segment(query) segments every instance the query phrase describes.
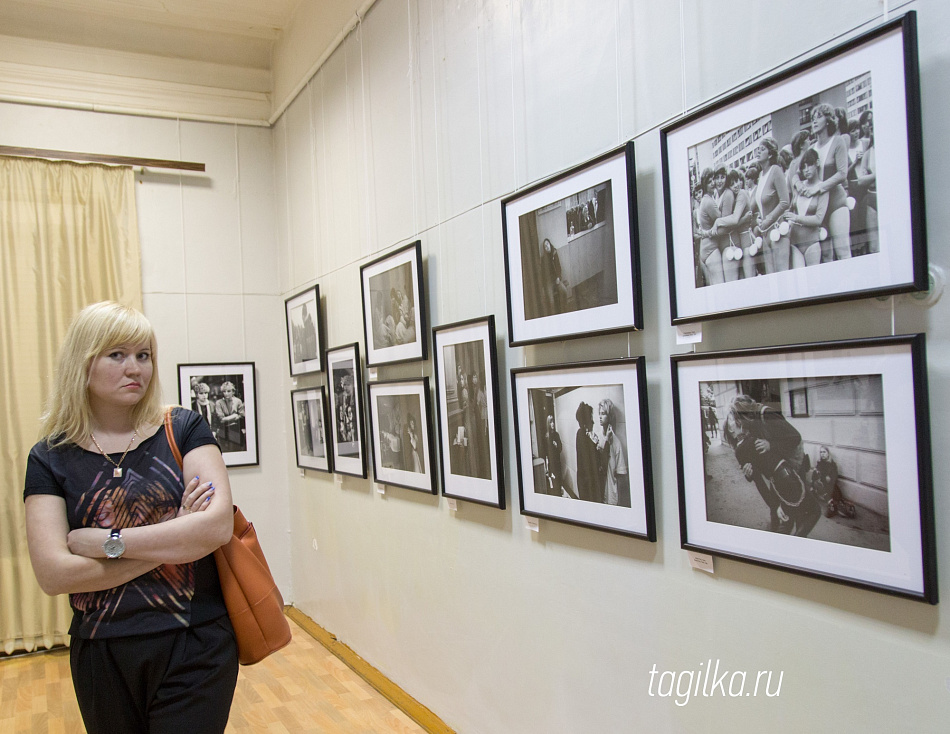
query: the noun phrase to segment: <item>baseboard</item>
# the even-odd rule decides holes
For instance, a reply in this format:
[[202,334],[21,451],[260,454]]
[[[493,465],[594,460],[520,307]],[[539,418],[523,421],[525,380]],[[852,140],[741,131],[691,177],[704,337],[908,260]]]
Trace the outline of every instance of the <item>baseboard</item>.
[[370,685],[412,719],[430,734],[456,734],[453,730],[435,714],[362,658],[349,647],[298,609],[288,605],[285,609],[286,615],[343,662]]

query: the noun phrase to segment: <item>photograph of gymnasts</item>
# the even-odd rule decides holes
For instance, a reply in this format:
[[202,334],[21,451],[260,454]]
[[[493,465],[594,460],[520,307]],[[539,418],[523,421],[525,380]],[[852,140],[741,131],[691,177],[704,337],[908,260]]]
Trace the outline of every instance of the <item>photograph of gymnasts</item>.
[[[872,82],[869,71],[688,148],[689,190],[702,192],[693,219],[693,239],[700,244],[695,248],[697,288],[829,263],[878,252],[879,244],[876,216]],[[743,183],[750,168],[754,168],[755,184],[747,188]]]
[[914,15],[909,13],[891,23],[709,103],[660,129],[672,324],[678,324],[754,312],[925,290],[928,284],[918,69]]

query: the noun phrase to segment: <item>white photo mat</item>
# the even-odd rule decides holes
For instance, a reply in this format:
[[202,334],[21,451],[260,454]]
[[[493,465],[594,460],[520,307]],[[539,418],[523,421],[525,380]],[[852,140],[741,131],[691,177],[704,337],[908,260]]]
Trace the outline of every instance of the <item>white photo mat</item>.
[[[677,438],[683,454],[681,485],[688,537],[683,538],[686,548],[724,553],[839,578],[923,594],[924,586],[918,456],[918,424],[915,408],[915,385],[910,346],[900,344],[784,353],[776,355],[745,356],[712,360],[683,360],[675,366],[681,428]],[[885,424],[886,466],[890,544],[889,552],[707,521],[702,437],[703,429],[699,398],[701,382],[807,378],[880,374],[882,379]]]
[[[496,424],[497,386],[497,365],[492,361],[494,330],[488,325],[494,323],[493,319],[475,323],[469,323],[437,330],[434,339],[435,360],[438,367],[436,374],[443,486],[442,491],[446,496],[504,507],[502,470],[498,461],[498,432],[501,428]],[[481,342],[486,375],[483,376],[488,414],[488,448],[490,460],[490,478],[485,479],[452,472],[450,448],[453,440],[450,432],[446,401],[448,368],[440,350],[469,342]]]
[[[425,295],[422,289],[421,254],[421,242],[417,241],[361,268],[361,284],[366,356],[366,362],[369,366],[426,359],[427,334],[425,330]],[[375,343],[373,324],[373,305],[371,299],[370,279],[397,269],[407,264],[411,269],[410,286],[412,291],[415,338],[412,342],[387,346],[380,346]]]
[[[285,301],[285,313],[290,365],[290,372],[292,376],[321,371],[323,367],[322,360],[324,346],[322,342],[322,334],[319,307],[320,303],[319,286],[315,285]],[[304,326],[299,316],[305,306],[309,319],[307,337],[311,337],[315,343],[315,357],[308,359],[300,359],[299,348],[299,339],[295,340],[295,330],[301,330]]]
[[254,370],[254,363],[215,363],[213,364],[178,364],[179,384],[179,400],[182,405],[191,409],[190,388],[191,377],[240,375],[243,382],[243,398],[245,425],[245,451],[223,451],[224,463],[230,467],[255,465],[259,464],[256,408],[256,386]]
[[[309,468],[325,472],[330,472],[330,456],[331,452],[327,430],[328,423],[324,387],[291,391],[297,465],[302,468]],[[308,410],[312,435],[317,439],[312,448],[313,455],[306,454],[306,437],[304,432],[308,426],[301,423],[300,410]],[[309,403],[315,404],[315,410],[310,411]],[[320,450],[317,446],[322,446],[323,456],[319,455]]]
[[[374,479],[379,484],[385,484],[435,493],[435,473],[432,463],[431,439],[432,435],[429,414],[429,385],[427,376],[420,379],[369,383],[368,391],[373,458]],[[383,466],[379,408],[379,397],[395,397],[408,396],[417,399],[420,418],[417,428],[419,441],[418,449],[421,456],[423,471],[419,472]]]
[[[906,285],[915,281],[912,254],[911,179],[902,28],[897,27],[887,34],[752,95],[666,133],[669,179],[669,216],[671,220],[676,306],[673,321],[696,319],[706,316],[817,298],[828,298],[851,293]],[[757,277],[701,287],[695,287],[688,151],[691,147],[867,72],[871,73],[874,101],[874,128],[880,252],[849,259]]]
[[[512,388],[515,410],[520,490],[523,514],[565,521],[615,532],[647,537],[654,533],[651,501],[648,506],[647,493],[652,494],[652,478],[644,466],[644,444],[647,416],[641,414],[641,388],[637,360],[615,360],[616,364],[572,365],[564,368],[554,367],[540,371],[512,371]],[[626,445],[631,507],[625,507],[537,493],[534,487],[532,444],[529,403],[529,390],[536,389],[571,387],[595,388],[617,386],[623,387],[623,410],[626,421]],[[560,430],[564,448],[574,450],[576,424]],[[593,405],[595,420],[598,406]]]
[[[337,473],[366,478],[366,468],[362,397],[362,368],[358,345],[354,344],[328,350],[326,354],[326,369],[328,384],[328,398],[330,409],[329,423],[330,443],[332,447],[333,469]],[[338,394],[340,376],[351,376],[353,383],[353,404],[351,409],[353,426],[354,440],[345,442],[338,441],[337,423],[340,419],[340,411],[344,408],[340,404]]]
[[[635,288],[631,249],[634,245],[630,226],[626,152],[622,148],[611,157],[502,205],[505,212],[511,333],[508,338],[513,344],[553,339],[563,336],[578,336],[589,332],[633,328],[641,316],[635,312]],[[611,185],[613,228],[618,302],[613,304],[526,320],[520,228],[519,219],[523,215],[587,189],[592,188],[609,180]]]

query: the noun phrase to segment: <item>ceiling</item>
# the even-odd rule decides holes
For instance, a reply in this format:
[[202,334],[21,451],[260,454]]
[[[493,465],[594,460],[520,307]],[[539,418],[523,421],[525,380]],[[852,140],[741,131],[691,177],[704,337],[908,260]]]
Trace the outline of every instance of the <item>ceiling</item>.
[[319,64],[372,5],[372,0],[0,0],[0,99],[198,119],[237,121],[252,124],[270,124]]

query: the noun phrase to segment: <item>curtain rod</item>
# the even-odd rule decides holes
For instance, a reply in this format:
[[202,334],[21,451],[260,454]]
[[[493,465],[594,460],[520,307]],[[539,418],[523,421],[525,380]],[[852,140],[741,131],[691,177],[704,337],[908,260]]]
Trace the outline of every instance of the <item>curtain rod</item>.
[[204,172],[206,164],[194,162],[120,156],[30,148],[6,146],[0,146],[0,155],[14,157],[25,157],[111,164],[116,165],[125,165],[134,167],[171,169]]

